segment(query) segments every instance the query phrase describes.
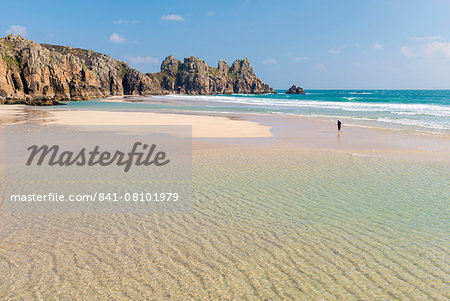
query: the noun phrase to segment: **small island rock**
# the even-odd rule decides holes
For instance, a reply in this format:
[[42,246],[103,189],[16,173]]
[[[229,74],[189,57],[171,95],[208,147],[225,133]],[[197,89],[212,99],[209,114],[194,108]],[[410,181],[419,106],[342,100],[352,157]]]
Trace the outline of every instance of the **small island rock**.
[[287,94],[305,94],[304,89],[300,87],[296,87],[296,85],[292,85],[286,93]]

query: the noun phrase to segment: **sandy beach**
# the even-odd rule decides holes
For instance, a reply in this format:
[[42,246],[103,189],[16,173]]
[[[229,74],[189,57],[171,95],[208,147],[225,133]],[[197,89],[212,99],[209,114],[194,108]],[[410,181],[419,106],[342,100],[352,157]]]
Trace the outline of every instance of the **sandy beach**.
[[30,1],[3,1],[0,34],[0,301],[38,300],[267,301],[450,301],[450,1],[295,1],[137,1]]
[[448,137],[419,134],[372,127],[346,126],[342,135],[337,136],[334,121],[317,118],[239,114],[184,114],[143,112],[91,111],[37,108],[21,106],[0,106],[1,125],[28,124],[74,128],[83,125],[131,125],[180,124],[191,125],[193,132],[193,211],[185,214],[66,214],[47,216],[36,214],[0,213],[0,295],[4,298],[50,299],[55,296],[65,299],[79,298],[124,299],[309,299],[318,300],[357,299],[400,299],[411,300],[444,299],[448,297],[448,219],[445,212],[450,177],[448,155],[450,149]]
[[[450,136],[446,134],[427,134],[404,130],[396,130],[379,127],[352,124],[344,119],[344,131],[341,135],[337,135],[335,121],[324,118],[255,114],[195,113],[139,112],[121,111],[57,110],[49,110],[18,105],[0,106],[1,124],[31,123],[62,126],[71,126],[96,125],[100,126],[113,125],[192,125],[192,137],[197,138],[196,145],[205,145],[204,143],[224,145],[243,144],[273,147],[333,150],[354,153],[358,155],[383,153],[385,155],[394,155],[415,157],[426,156],[447,160],[450,152]],[[107,98],[104,102],[114,102],[118,99],[122,102],[124,97]]]
[[74,126],[81,125],[188,125],[192,126],[192,138],[205,138],[209,137],[222,138],[240,138],[263,137],[271,137],[269,126],[264,126],[254,122],[242,120],[232,120],[226,117],[194,115],[172,114],[143,113],[137,112],[109,112],[87,111],[62,111],[55,112],[50,124]]

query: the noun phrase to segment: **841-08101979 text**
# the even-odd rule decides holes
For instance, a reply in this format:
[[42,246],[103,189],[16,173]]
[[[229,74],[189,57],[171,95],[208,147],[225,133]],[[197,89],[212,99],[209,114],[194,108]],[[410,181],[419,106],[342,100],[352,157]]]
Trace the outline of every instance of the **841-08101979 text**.
[[90,194],[71,194],[67,196],[60,193],[36,194],[10,194],[10,202],[118,202],[122,201],[129,202],[177,202],[180,198],[179,193],[175,192],[128,192],[123,194],[110,192],[97,192]]

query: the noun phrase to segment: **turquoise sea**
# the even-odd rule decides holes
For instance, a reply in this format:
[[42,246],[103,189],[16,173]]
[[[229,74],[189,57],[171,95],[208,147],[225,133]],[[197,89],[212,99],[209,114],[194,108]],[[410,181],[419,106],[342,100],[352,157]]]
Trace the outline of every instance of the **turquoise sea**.
[[[277,94],[257,95],[245,95],[241,94],[201,96],[177,95],[146,97],[138,97],[130,99],[140,103],[105,103],[93,101],[89,102],[71,102],[67,104],[73,109],[129,110],[133,111],[162,110],[239,113],[283,114],[331,118],[343,118],[352,122],[374,125],[391,128],[403,128],[421,131],[443,132],[448,133],[450,129],[450,90],[306,90],[306,95],[294,95],[284,94],[285,90],[277,90]],[[53,109],[68,109],[63,106]]]

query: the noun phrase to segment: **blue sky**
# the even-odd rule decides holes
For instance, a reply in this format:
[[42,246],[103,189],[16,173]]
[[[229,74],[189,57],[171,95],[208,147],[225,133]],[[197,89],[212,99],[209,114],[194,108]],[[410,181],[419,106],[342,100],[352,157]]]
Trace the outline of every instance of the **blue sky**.
[[333,88],[340,89],[402,89],[415,88],[450,89],[450,1],[443,0],[415,1],[390,0],[342,1],[170,1],[130,1],[19,1],[2,1],[2,17],[0,21],[0,32],[4,36],[11,32],[20,33],[35,41],[91,49],[108,54],[117,59],[124,60],[142,72],[157,72],[165,56],[172,54],[180,59],[192,55],[202,58],[210,65],[215,66],[220,58],[231,64],[235,59],[248,57],[257,75],[275,88],[286,88],[293,84],[309,89]]

